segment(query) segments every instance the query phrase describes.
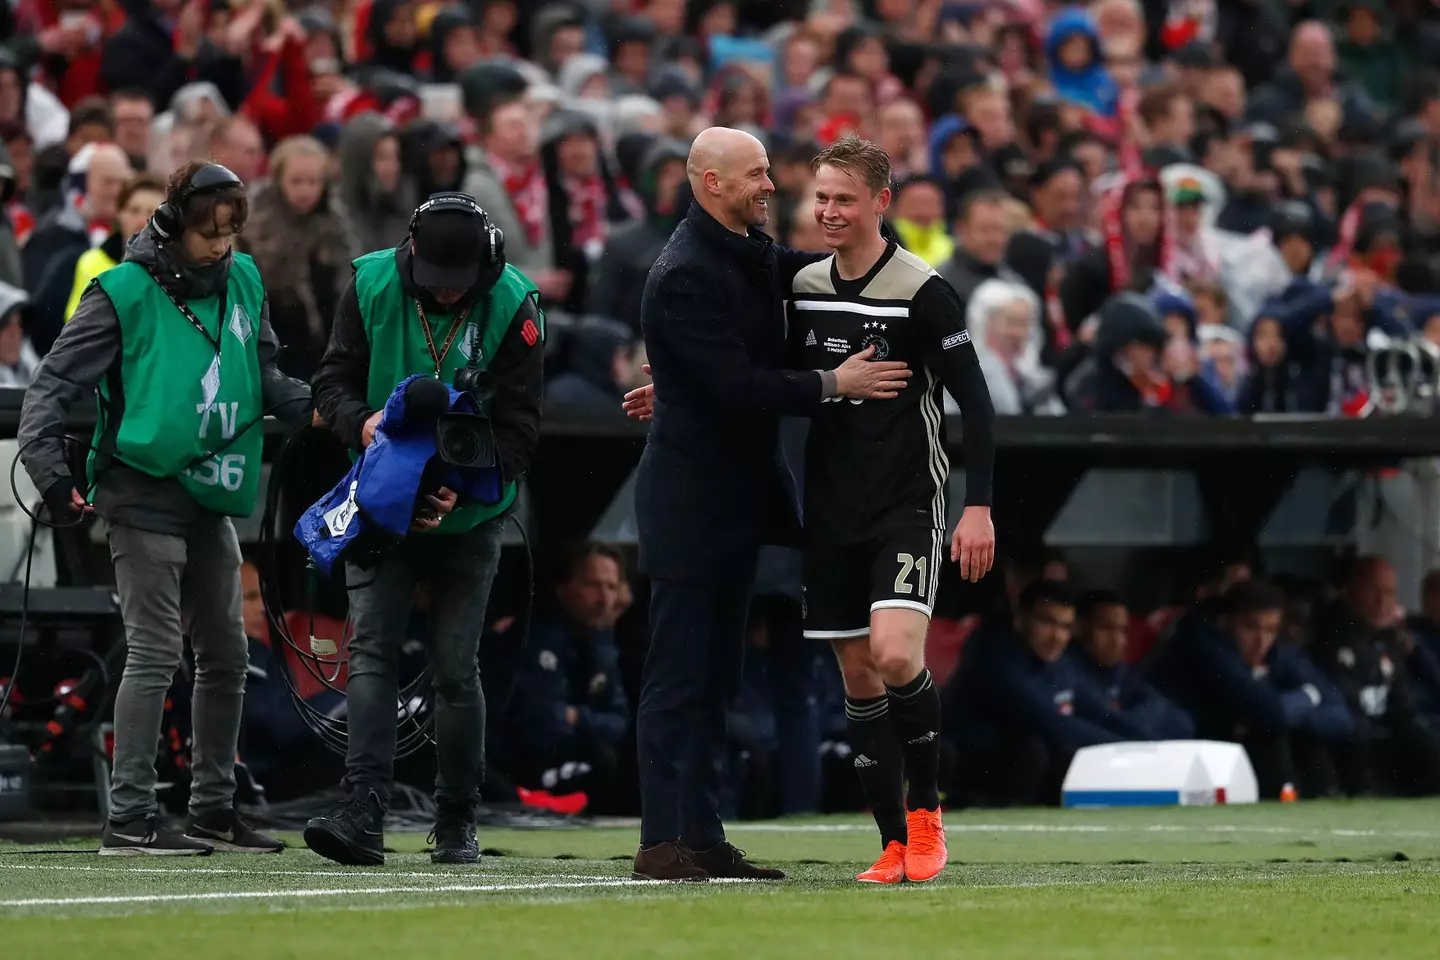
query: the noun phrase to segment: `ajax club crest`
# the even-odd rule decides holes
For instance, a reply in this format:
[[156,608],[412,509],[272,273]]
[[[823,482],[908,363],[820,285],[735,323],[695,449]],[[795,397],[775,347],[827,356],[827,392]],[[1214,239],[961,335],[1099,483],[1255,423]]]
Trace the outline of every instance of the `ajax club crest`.
[[888,324],[880,321],[863,322],[862,327],[865,332],[859,344],[859,350],[863,351],[873,346],[876,350],[872,360],[884,360],[888,356],[889,346],[883,334],[888,328]]

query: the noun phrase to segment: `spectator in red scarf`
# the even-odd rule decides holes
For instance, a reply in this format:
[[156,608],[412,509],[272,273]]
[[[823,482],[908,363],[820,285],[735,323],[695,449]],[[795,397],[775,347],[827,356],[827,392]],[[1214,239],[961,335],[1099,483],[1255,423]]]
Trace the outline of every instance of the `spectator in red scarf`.
[[569,271],[575,278],[567,297],[558,304],[574,314],[583,311],[591,269],[599,260],[612,224],[629,220],[613,175],[602,156],[598,130],[587,115],[562,109],[546,121],[542,137],[542,168],[548,191],[547,201],[551,239],[557,267]]
[[546,302],[563,302],[568,298],[576,277],[567,269],[557,268],[550,228],[549,191],[540,162],[538,126],[526,103],[519,96],[491,102],[475,120],[480,143],[470,160],[464,189],[487,211],[493,223],[505,233],[507,261],[533,280]]
[[1083,255],[1069,271],[1061,285],[1060,292],[1064,315],[1073,333],[1113,294],[1129,290],[1146,290],[1150,288],[1153,275],[1161,266],[1162,196],[1160,186],[1153,180],[1140,180],[1125,186],[1118,216],[1119,220],[1116,243],[1103,245]]

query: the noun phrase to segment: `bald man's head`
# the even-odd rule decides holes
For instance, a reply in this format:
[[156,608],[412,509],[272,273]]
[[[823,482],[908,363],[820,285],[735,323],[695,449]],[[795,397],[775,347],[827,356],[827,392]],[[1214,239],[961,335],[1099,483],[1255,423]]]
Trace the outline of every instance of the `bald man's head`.
[[1290,48],[1290,66],[1308,89],[1319,90],[1332,81],[1336,65],[1334,45],[1328,27],[1318,21],[1307,21],[1298,25],[1292,37]]
[[775,188],[769,176],[769,161],[763,144],[751,134],[735,128],[710,127],[701,132],[693,142],[687,161],[687,174],[695,200],[717,220],[733,231],[743,233],[749,226],[762,226],[768,221],[768,200]]
[[90,214],[95,220],[108,221],[114,220],[118,211],[118,198],[126,182],[133,174],[129,160],[121,148],[112,144],[95,146],[86,174],[86,200]]
[[1396,574],[1392,565],[1382,557],[1372,555],[1358,558],[1351,569],[1345,588],[1345,597],[1353,613],[1371,626],[1377,628],[1388,626],[1394,618],[1397,607],[1398,587]]

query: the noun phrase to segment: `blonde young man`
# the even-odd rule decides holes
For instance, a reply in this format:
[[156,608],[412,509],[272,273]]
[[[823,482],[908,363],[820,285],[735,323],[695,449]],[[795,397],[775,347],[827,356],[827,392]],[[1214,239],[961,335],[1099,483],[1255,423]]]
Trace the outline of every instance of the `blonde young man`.
[[916,374],[908,389],[886,400],[827,402],[812,420],[807,457],[805,503],[805,635],[831,642],[841,666],[855,766],[880,829],[883,854],[858,880],[879,883],[933,880],[948,858],[937,795],[940,694],[924,664],[924,645],[945,551],[947,460],[941,388],[948,389],[963,413],[967,505],[947,550],[967,580],[979,580],[993,564],[994,534],[989,514],[993,452],[993,408],[965,321],[965,304],[930,266],[883,235],[879,226],[891,199],[891,160],[878,145],[848,136],[815,157],[815,216],[833,256],[802,269],[795,278],[789,316],[804,368],[830,369],[855,350],[874,349],[874,359],[904,362]]

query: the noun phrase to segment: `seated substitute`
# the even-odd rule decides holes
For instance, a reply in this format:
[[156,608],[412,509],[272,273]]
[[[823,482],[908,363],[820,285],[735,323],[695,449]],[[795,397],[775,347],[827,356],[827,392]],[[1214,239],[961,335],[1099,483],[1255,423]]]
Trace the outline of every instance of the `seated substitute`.
[[1147,733],[1112,708],[1082,671],[1076,659],[1065,656],[1075,625],[1075,605],[1065,584],[1041,579],[1021,591],[1013,626],[984,627],[967,641],[958,668],[945,690],[948,713],[955,718],[949,735],[957,749],[957,784],[959,792],[990,805],[1029,805],[1058,802],[1061,784],[1076,751],[1089,745],[1149,739]]
[[1082,676],[1094,685],[1095,690],[1110,708],[1152,740],[1187,739],[1194,735],[1196,725],[1187,713],[1148,683],[1137,669],[1124,661],[1129,629],[1129,611],[1123,599],[1114,591],[1102,590],[1084,594],[1076,605],[1076,629],[1074,641],[1066,655],[1074,660]]
[[1198,737],[1243,744],[1256,771],[1261,797],[1277,798],[1286,784],[1296,785],[1303,796],[1325,796],[1338,792],[1337,764],[1345,760],[1354,738],[1354,724],[1343,700],[1303,651],[1276,642],[1282,623],[1285,597],[1278,589],[1262,581],[1245,580],[1232,585],[1220,599],[1218,616],[1185,618],[1173,637],[1155,651],[1149,673],[1156,687],[1184,706],[1194,718]]
[[510,705],[494,743],[500,753],[491,759],[522,786],[556,793],[585,792],[600,812],[613,812],[620,749],[629,725],[628,703],[622,683],[612,618],[624,579],[623,557],[615,547],[588,541],[566,548],[554,589],[556,610],[536,622],[526,639],[524,657],[519,666]]

